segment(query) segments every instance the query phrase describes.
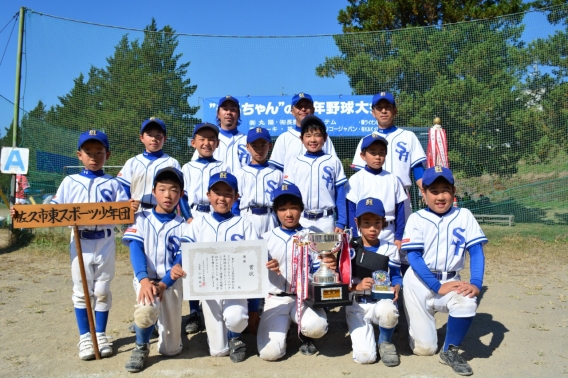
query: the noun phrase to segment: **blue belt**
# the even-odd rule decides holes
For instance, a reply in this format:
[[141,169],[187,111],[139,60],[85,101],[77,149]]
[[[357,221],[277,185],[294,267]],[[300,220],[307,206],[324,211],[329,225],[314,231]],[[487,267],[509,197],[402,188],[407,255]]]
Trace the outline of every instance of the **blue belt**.
[[267,214],[270,212],[270,208],[269,207],[265,207],[258,206],[254,207],[250,207],[249,209],[251,210],[252,214],[258,215],[262,215]]
[[112,231],[110,230],[112,229],[105,229],[103,230],[96,231],[86,230],[79,230],[79,235],[81,239],[92,240],[103,239],[103,238],[111,236]]
[[190,207],[200,212],[204,212],[209,213],[210,211],[210,205],[208,204],[194,204]]
[[431,273],[433,273],[437,280],[442,280],[443,278],[443,274],[446,273],[447,275],[446,280],[454,277],[458,274],[457,273],[456,271],[447,272],[437,271],[431,271]]
[[373,299],[370,295],[366,295],[356,294],[355,297],[355,301],[358,303],[365,303],[373,304],[377,302],[378,300],[374,298]]
[[149,209],[154,207],[154,205],[150,203],[141,202],[140,205],[143,209]]
[[332,215],[333,213],[333,209],[325,209],[327,210],[317,211],[304,211],[303,215],[305,219],[311,220],[315,220]]

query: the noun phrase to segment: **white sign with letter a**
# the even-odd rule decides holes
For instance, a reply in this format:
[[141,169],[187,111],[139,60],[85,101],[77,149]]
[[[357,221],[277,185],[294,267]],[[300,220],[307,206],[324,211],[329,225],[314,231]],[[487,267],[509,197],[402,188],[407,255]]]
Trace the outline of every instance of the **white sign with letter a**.
[[183,296],[185,300],[232,299],[266,298],[268,292],[268,269],[266,265],[268,258],[266,241],[262,240],[223,242],[209,243],[182,243],[182,267],[186,274],[183,283]]
[[22,148],[2,147],[1,154],[1,172],[9,174],[27,174],[28,170],[29,160],[29,148]]

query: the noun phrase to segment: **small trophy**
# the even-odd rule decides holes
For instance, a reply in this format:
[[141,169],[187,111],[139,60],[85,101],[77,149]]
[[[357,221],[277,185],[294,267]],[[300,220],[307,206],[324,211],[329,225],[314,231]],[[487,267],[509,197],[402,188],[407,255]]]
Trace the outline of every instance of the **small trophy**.
[[374,281],[371,293],[371,297],[378,300],[383,299],[394,299],[394,292],[390,289],[391,285],[390,278],[389,280],[388,272],[381,270],[373,272],[372,277]]
[[[321,261],[319,270],[313,274],[312,282],[309,283],[309,293],[308,297],[313,301],[313,307],[330,307],[350,305],[348,285],[340,282],[338,273],[331,269]],[[322,260],[326,256],[336,254],[341,250],[342,246],[343,235],[339,233],[311,233],[307,235],[309,243],[309,248],[317,252]]]

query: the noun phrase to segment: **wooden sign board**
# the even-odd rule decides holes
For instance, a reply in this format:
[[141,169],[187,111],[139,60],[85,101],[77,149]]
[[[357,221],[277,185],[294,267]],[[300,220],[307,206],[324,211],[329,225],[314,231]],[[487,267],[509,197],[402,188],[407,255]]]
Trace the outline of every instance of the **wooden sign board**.
[[100,202],[96,203],[58,204],[24,205],[16,205],[12,207],[17,213],[13,220],[14,228],[37,228],[56,227],[80,225],[81,226],[111,224],[130,224],[134,223],[134,212],[130,206],[130,202]]

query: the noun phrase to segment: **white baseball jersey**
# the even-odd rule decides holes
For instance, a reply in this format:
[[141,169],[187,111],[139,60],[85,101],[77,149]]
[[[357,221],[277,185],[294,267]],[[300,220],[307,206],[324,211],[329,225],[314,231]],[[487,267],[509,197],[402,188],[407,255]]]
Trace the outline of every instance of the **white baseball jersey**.
[[[395,131],[388,133],[381,133],[379,128],[379,134],[388,141],[388,149],[386,159],[382,168],[394,174],[399,177],[404,187],[410,187],[412,183],[410,177],[410,169],[426,161],[426,157],[423,149],[417,137],[413,132],[399,128],[395,128]],[[352,163],[352,167],[356,169],[363,169],[367,163],[360,157],[362,138],[357,147]]]
[[177,255],[181,254],[181,242],[190,240],[182,238],[183,232],[188,225],[181,216],[177,215],[173,219],[166,222],[162,222],[156,218],[153,208],[136,214],[134,224],[125,231],[122,241],[124,245],[128,246],[131,241],[138,241],[144,243],[144,252],[146,256],[146,266],[149,279],[161,279],[165,276],[166,272],[174,266],[173,263]]
[[164,153],[161,157],[153,160],[149,159],[144,155],[148,153],[142,153],[128,160],[118,174],[117,179],[122,183],[130,187],[131,198],[135,199],[147,204],[156,205],[157,203],[152,193],[153,183],[155,175],[160,169],[168,167],[173,167],[179,170],[181,167],[177,160]]
[[[99,239],[85,239],[81,240],[84,264],[90,267],[86,272],[90,296],[94,297],[95,311],[109,311],[112,305],[112,295],[110,291],[110,282],[114,276],[115,270],[115,256],[114,225],[79,226],[80,230],[92,230],[102,232],[104,236]],[[128,197],[122,185],[112,176],[104,174],[98,176],[92,172],[85,170],[81,173],[65,177],[50,203],[56,204],[105,202],[115,202],[128,201]],[[70,249],[73,286],[73,302],[75,308],[86,308],[85,298],[83,288],[75,241],[76,236],[73,232],[71,236]]]
[[217,161],[209,162],[202,159],[195,161],[191,161],[187,163],[182,167],[182,171],[184,179],[184,190],[188,197],[188,202],[190,206],[196,204],[209,204],[209,201],[206,194],[207,194],[210,178],[213,174],[223,171],[231,173],[231,169],[222,161]]
[[472,213],[468,209],[452,207],[449,213],[443,216],[439,216],[427,209],[423,209],[411,215],[406,225],[401,249],[405,251],[416,249],[423,249],[423,258],[429,269],[444,272],[459,271],[463,269],[465,258],[465,250],[471,246],[478,243],[484,244],[488,241]]
[[398,177],[384,170],[378,174],[374,174],[363,169],[353,175],[349,180],[346,196],[347,200],[357,204],[360,200],[371,197],[380,199],[383,203],[385,211],[385,220],[389,222],[395,219],[395,209],[397,203],[401,203],[407,199],[405,191]]
[[[213,157],[217,160],[223,161],[231,170],[229,171],[234,174],[238,172],[250,162],[250,155],[246,147],[247,143],[246,140],[247,136],[239,131],[234,135],[221,129],[220,128],[219,139],[219,147],[213,152]],[[197,151],[195,151],[191,160],[193,161],[197,160],[199,156]]]
[[[273,203],[273,190],[277,188],[281,185],[283,176],[282,172],[273,166],[257,167],[246,165],[237,175],[239,188],[240,200],[239,208],[241,212],[241,216],[251,222],[256,231],[260,235],[278,226],[275,214],[271,210]],[[268,207],[269,211],[265,214],[253,214],[251,208],[253,207]]]
[[197,218],[189,225],[184,232],[183,236],[191,242],[207,242],[226,241],[257,240],[259,238],[251,223],[238,216],[234,216],[226,220],[220,222],[215,219],[211,213],[206,213],[203,217]]
[[[85,170],[82,173],[70,175],[64,178],[58,189],[56,194],[52,199],[50,203],[55,204],[82,203],[111,202],[129,201],[126,192],[120,182],[112,176],[105,174],[98,176],[89,171]],[[79,229],[99,230],[102,229],[114,229],[114,225],[98,225],[94,226],[79,226]]]
[[284,182],[295,184],[300,190],[306,211],[314,210],[331,209],[336,207],[335,199],[336,187],[346,184],[347,180],[340,160],[334,155],[325,154],[317,157],[311,157],[303,155],[297,157],[284,169]]
[[[279,136],[276,141],[270,158],[269,163],[286,172],[286,166],[290,165],[296,157],[306,154],[306,149],[301,140],[299,128],[295,127],[296,128],[289,128],[288,131]],[[327,154],[337,156],[335,149],[329,135],[322,149]]]
[[[247,299],[234,299],[232,300],[204,300],[202,304],[209,348],[211,356],[223,356],[229,354],[228,339],[228,331],[240,333],[246,328],[248,320]],[[219,221],[209,212],[200,217],[196,218],[188,226],[183,236],[193,242],[237,241],[244,240],[257,240],[258,236],[251,223],[238,216]]]
[[[276,259],[279,264],[280,274],[269,270],[269,293],[274,295],[282,293],[291,293],[292,267],[292,258],[294,246],[294,234],[284,231],[280,226],[266,233],[260,237],[267,242],[267,247],[269,255],[269,259]],[[318,255],[310,250],[309,260],[313,271],[319,269],[320,263],[318,259]]]

